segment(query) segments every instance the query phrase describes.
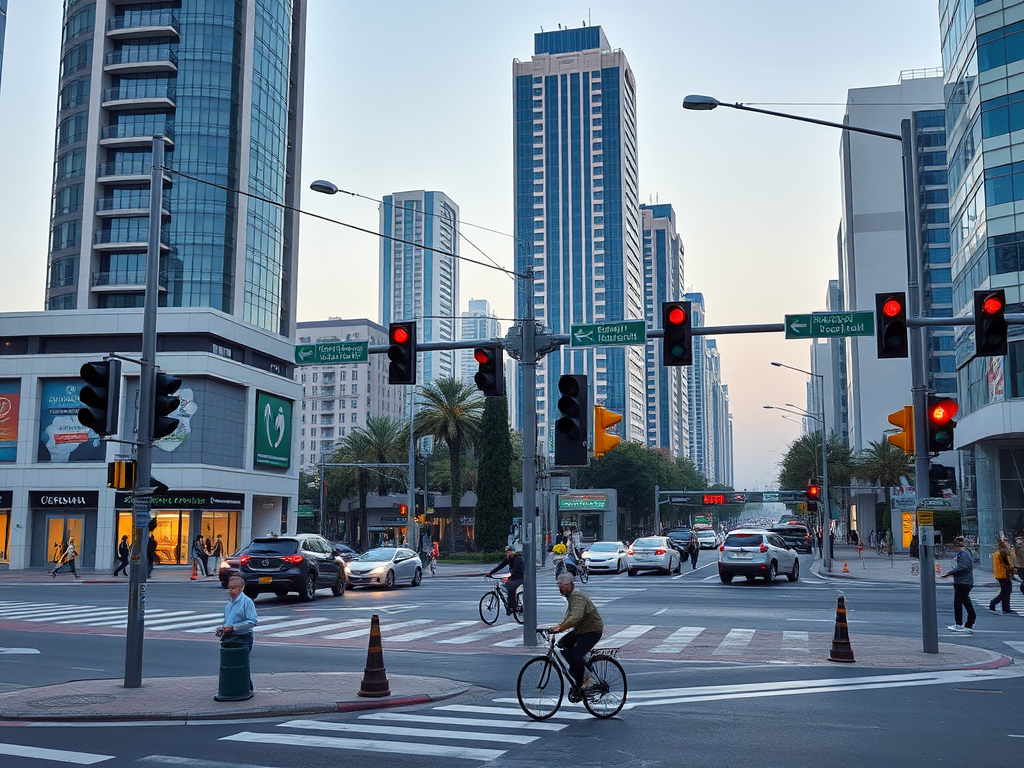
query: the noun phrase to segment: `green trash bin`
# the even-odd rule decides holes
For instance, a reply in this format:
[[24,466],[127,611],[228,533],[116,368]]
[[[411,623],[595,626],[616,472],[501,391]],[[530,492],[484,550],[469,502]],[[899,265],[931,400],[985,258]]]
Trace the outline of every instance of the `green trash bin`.
[[218,693],[214,698],[218,701],[237,701],[252,698],[253,694],[250,685],[250,653],[247,640],[244,635],[232,634],[221,638],[219,681]]

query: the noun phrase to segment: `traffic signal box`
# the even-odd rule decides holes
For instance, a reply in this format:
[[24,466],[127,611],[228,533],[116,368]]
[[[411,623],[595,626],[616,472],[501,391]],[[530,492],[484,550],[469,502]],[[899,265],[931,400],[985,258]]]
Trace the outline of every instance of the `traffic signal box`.
[[79,397],[84,406],[78,413],[78,422],[104,437],[116,434],[118,427],[119,395],[121,372],[121,362],[115,358],[102,361],[85,363],[80,370],[80,376],[87,384],[80,390]]
[[505,383],[503,369],[503,348],[499,346],[478,347],[474,351],[474,358],[478,365],[478,370],[474,377],[475,384],[486,397],[505,396]]
[[388,357],[390,361],[389,370],[389,385],[412,385],[416,383],[416,321],[407,321],[389,323],[389,342]]
[[666,302],[662,304],[662,328],[664,333],[662,343],[662,362],[664,366],[688,366],[693,364],[691,302],[685,301],[677,302]]
[[621,438],[615,435],[608,434],[606,430],[622,420],[622,415],[615,413],[600,406],[594,406],[594,458],[599,458],[620,444]]
[[155,440],[172,434],[177,428],[180,420],[169,416],[180,407],[180,399],[175,393],[180,389],[183,379],[158,371],[155,376],[155,398],[153,415],[152,436]]
[[1008,326],[1004,316],[1006,304],[1004,289],[975,291],[974,294],[975,342],[977,356],[1001,356],[1007,354],[1007,340]]
[[909,353],[906,292],[876,294],[876,329],[877,355],[878,359],[907,358]]
[[899,428],[898,433],[886,436],[889,443],[902,449],[905,455],[913,455],[915,451],[914,424],[914,411],[913,406],[904,406],[902,409],[888,416],[888,422]]
[[808,512],[815,512],[817,509],[817,505],[820,498],[820,486],[813,484],[809,484],[806,489],[805,494],[807,501],[806,507]]
[[588,426],[587,422],[588,406],[588,379],[586,375],[561,375],[558,381],[559,398],[557,404],[559,415],[555,423],[554,464],[558,466],[586,466],[588,462]]
[[954,446],[954,431],[957,423],[953,419],[958,411],[958,403],[954,400],[929,396],[927,417],[928,427],[928,453],[937,453],[952,450]]
[[107,464],[107,487],[119,490],[129,490],[134,489],[136,484],[137,466],[136,460],[116,460]]

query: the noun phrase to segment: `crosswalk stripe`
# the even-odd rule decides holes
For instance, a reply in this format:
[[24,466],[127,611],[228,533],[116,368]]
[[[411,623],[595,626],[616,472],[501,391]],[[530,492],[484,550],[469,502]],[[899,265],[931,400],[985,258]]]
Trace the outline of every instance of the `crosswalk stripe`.
[[[278,724],[283,727],[312,730],[320,730],[394,736],[405,736],[426,739],[446,739],[477,741],[490,741],[523,744],[531,743],[541,737],[531,735],[508,733],[492,733],[488,732],[414,728],[401,726],[373,725],[358,723],[327,722],[308,720],[297,720]],[[501,727],[501,722],[495,721],[494,726]]]
[[[444,711],[483,714],[496,714],[508,717],[522,717],[523,711],[515,700],[516,707],[499,707],[479,705],[466,705],[454,704],[435,707],[433,711]],[[552,720],[566,719],[573,720],[589,720],[593,717],[587,712],[572,711],[563,706],[552,716]]]
[[523,644],[523,636],[521,633],[522,627],[517,625],[513,628],[520,630],[520,633],[510,639],[504,640],[490,644],[495,647],[517,647]]
[[439,627],[432,627],[394,636],[388,637],[388,642],[392,643],[401,642],[406,642],[434,635],[457,630],[469,625],[475,625],[477,621],[460,621],[447,623]]
[[25,620],[26,617],[32,617],[42,615],[53,615],[67,610],[84,609],[90,609],[95,606],[56,605],[52,605],[44,608],[32,608],[27,610],[21,609],[13,609],[9,611],[0,611],[0,618],[13,618],[16,620]]
[[[369,622],[363,627],[359,629],[325,636],[325,639],[349,639],[366,636],[370,628]],[[408,621],[392,622],[380,625],[381,631],[395,629],[408,626],[416,626],[430,623],[431,620],[406,620]]]
[[389,754],[401,754],[487,761],[493,760],[503,755],[506,750],[502,750],[409,743],[368,739],[355,739],[334,737],[240,732],[220,739],[259,744],[278,744],[298,747],[302,746],[378,752]]
[[656,628],[652,625],[631,625],[624,629],[610,636],[602,638],[594,648],[601,649],[611,647],[618,647],[626,644],[648,632]]
[[161,617],[152,622],[147,619],[146,624],[147,629],[161,630],[168,629],[175,629],[192,626],[199,624],[207,624],[213,619],[219,617],[223,620],[223,613],[211,613],[207,614],[195,614],[191,617],[184,617],[184,622],[177,618],[165,618]]
[[783,631],[781,650],[786,651],[809,652],[809,633],[805,631]]
[[748,646],[754,637],[755,630],[751,629],[731,629],[726,636],[712,653],[715,655],[727,655],[738,654]]
[[316,633],[317,632],[330,631],[362,624],[365,625],[365,620],[350,620],[341,622],[324,625],[320,625],[282,632],[275,632],[269,635],[269,637],[290,637]]
[[77,765],[92,765],[116,758],[114,756],[45,748],[5,743],[0,743],[0,754],[16,757],[23,757],[56,762],[62,762]]
[[679,653],[706,629],[703,627],[683,627],[669,635],[661,644],[651,649],[653,653]]
[[215,761],[177,756],[165,755],[150,755],[137,760],[141,763],[151,763],[176,766],[178,768],[268,768],[247,762],[243,763],[231,763],[220,760]]
[[1003,642],[1020,653],[1024,654],[1024,641],[1016,641],[1008,640]]
[[[493,727],[496,721],[489,719],[452,717],[425,715],[414,712],[405,713],[401,712],[376,712],[369,714],[361,715],[359,719],[374,720],[403,721],[410,721],[422,724],[453,725],[480,727]],[[503,729],[530,730],[536,730],[557,732],[565,728],[568,724],[560,723],[527,721],[524,714],[522,720],[503,722],[499,726]]]
[[285,622],[276,622],[271,625],[259,624],[254,628],[254,632],[259,632],[261,633],[274,630],[312,624],[323,625],[326,620],[324,617],[309,617]]
[[108,608],[104,609],[95,609],[87,611],[61,612],[57,614],[27,619],[27,621],[36,623],[49,622],[61,624],[69,622],[55,619],[75,617],[76,623],[91,620],[98,620],[109,617],[117,613],[122,613],[126,612],[127,608]]
[[[295,623],[303,624],[310,620],[291,620],[289,616],[271,616],[260,618],[256,629],[259,629],[261,626],[265,628],[269,625],[274,625],[270,628],[289,626]],[[200,633],[205,632],[211,629],[215,629],[222,625],[223,621],[223,614],[217,614],[219,620],[211,622],[209,619],[200,626],[183,631],[187,633]],[[323,619],[311,619],[318,621]]]
[[[152,623],[161,621],[165,622],[172,621],[181,621],[195,616],[196,614],[192,611],[186,611],[172,612],[166,611],[155,610],[151,611],[147,611],[145,621],[148,628]],[[127,609],[124,609],[120,618],[101,621],[97,619],[89,620],[77,620],[65,622],[58,622],[67,624],[78,623],[84,623],[90,626],[99,626],[124,627],[127,623]]]
[[472,633],[467,634],[452,638],[443,639],[438,641],[439,644],[463,644],[488,639],[494,635],[519,629],[519,625],[513,624],[496,624]]

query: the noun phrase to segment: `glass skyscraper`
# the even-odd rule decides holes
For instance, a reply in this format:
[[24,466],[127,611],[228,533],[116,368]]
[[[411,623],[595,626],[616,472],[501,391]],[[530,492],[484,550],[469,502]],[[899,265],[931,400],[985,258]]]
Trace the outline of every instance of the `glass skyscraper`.
[[[164,219],[159,280],[161,307],[211,307],[282,336],[294,336],[298,217],[273,203],[298,206],[306,0],[173,0],[127,3],[104,0],[66,0],[64,12],[46,309],[53,310],[142,306],[150,204],[149,185],[153,136],[164,135],[166,175],[162,214]],[[264,202],[236,193],[237,189],[274,201]]]
[[[534,38],[534,54],[529,61],[513,61],[515,230],[517,238],[516,270],[532,268],[536,277],[534,296],[517,295],[517,316],[523,317],[527,302],[532,301],[538,323],[557,334],[570,334],[571,325],[645,318],[636,128],[636,83],[623,51],[613,50],[600,26],[537,33]],[[591,401],[623,415],[622,437],[642,443],[647,439],[644,347],[637,346],[581,348],[564,347],[538,362],[536,393],[518,391],[517,427],[522,427],[523,397],[537,402],[538,438],[545,452],[553,452],[553,436],[547,426],[557,414],[557,380],[562,373],[588,374],[591,382]]]

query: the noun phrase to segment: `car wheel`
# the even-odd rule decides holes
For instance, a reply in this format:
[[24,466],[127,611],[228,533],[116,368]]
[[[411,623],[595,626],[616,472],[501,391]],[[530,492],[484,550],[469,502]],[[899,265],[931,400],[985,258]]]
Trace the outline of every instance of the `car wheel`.
[[629,577],[633,577],[637,575],[637,571],[634,569],[627,569],[627,573]]
[[422,580],[422,571],[420,568],[416,568],[411,584],[414,587],[419,586]]
[[316,574],[311,571],[306,576],[303,587],[299,594],[300,601],[308,602],[314,599],[316,588]]
[[677,563],[676,565],[675,572],[677,574],[681,573],[681,566],[682,560],[680,559]]
[[254,587],[247,586],[242,589],[244,594],[251,599],[255,599],[259,593],[258,589]]
[[331,588],[332,594],[336,597],[344,594],[346,587],[346,578],[344,572],[340,573],[337,581]]
[[734,576],[733,574],[724,573],[720,573],[720,578],[723,584],[731,584],[733,580]]
[[793,566],[791,572],[786,576],[790,582],[797,582],[799,578],[799,558],[794,558]]
[[770,564],[767,572],[764,577],[767,583],[772,583],[775,579],[778,572],[778,567],[777,562],[773,560]]
[[393,589],[395,581],[394,571],[389,570],[386,575],[384,584],[384,588],[388,590]]

